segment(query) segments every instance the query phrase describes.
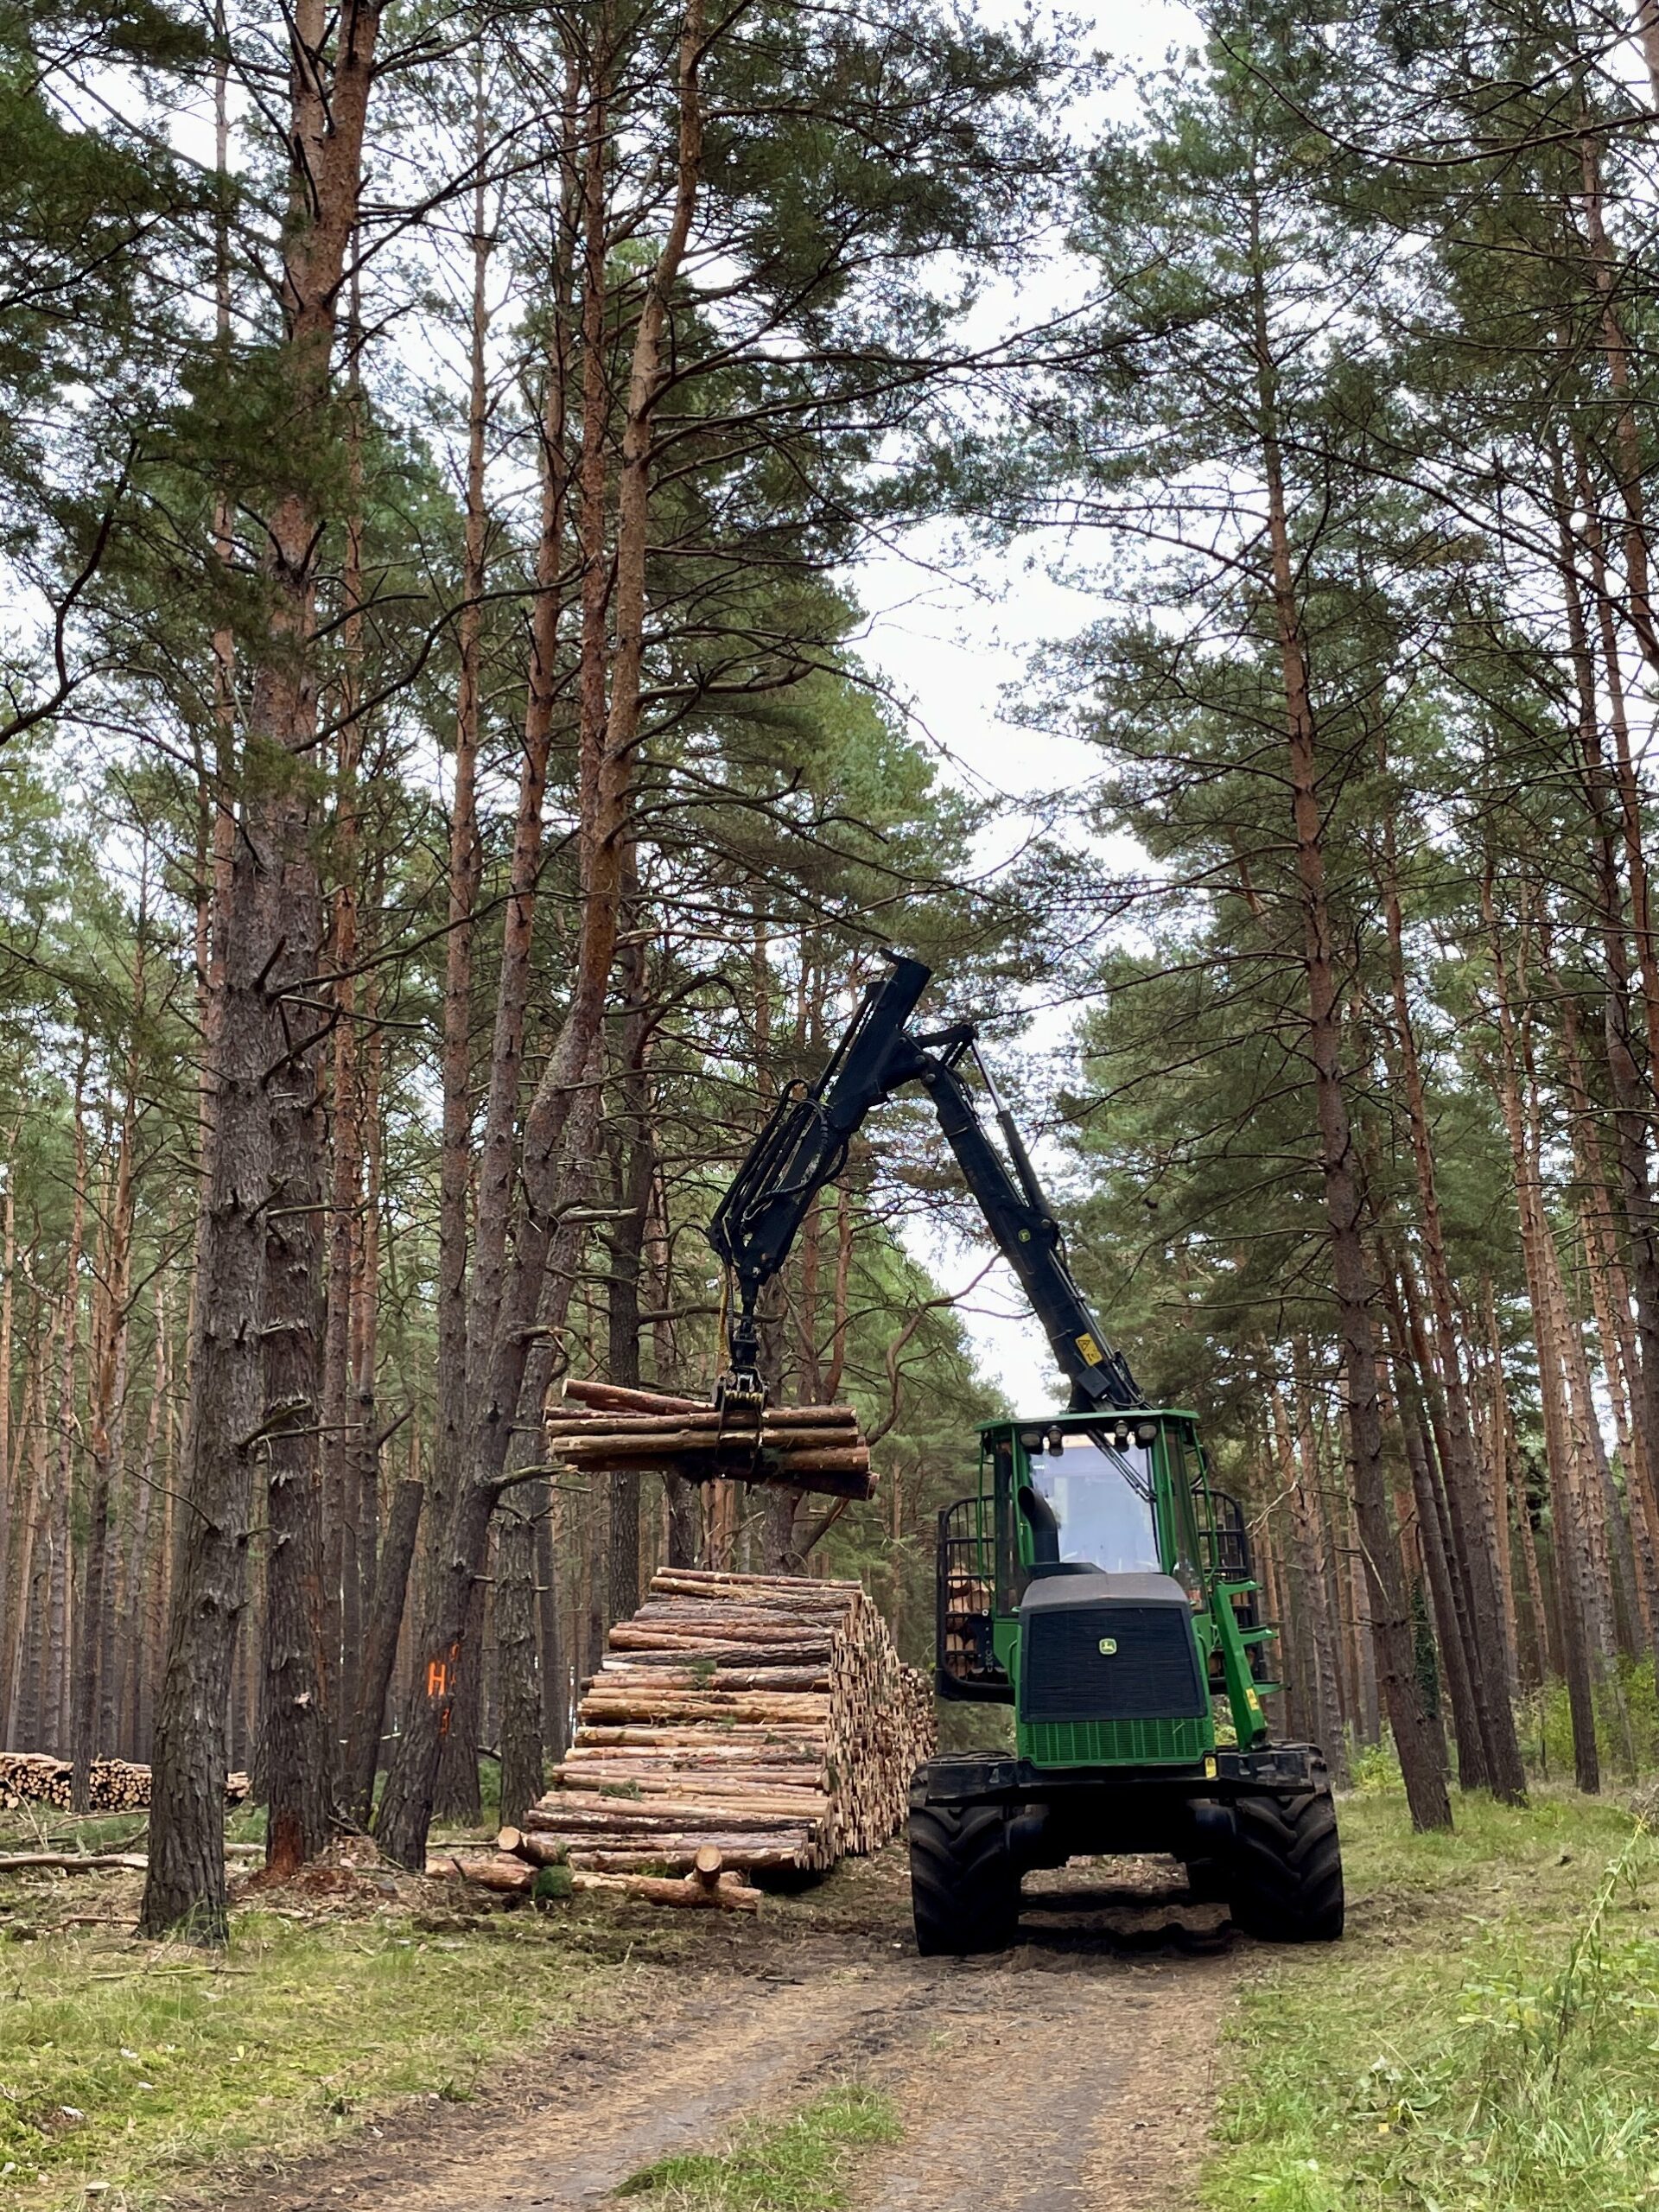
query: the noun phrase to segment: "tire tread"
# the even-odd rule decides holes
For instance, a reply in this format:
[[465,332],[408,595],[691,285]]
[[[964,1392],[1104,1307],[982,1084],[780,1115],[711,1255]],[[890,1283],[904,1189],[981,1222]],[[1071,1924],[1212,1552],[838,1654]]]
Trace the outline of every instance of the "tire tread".
[[918,1807],[910,1815],[909,1837],[913,1919],[918,1949],[925,1955],[964,1955],[1007,1948],[1016,1940],[1020,1882],[1009,1853],[1007,1815],[1000,1806]]
[[1233,1920],[1248,1933],[1272,1942],[1336,1941],[1343,1932],[1344,1905],[1340,1848],[1334,1806],[1328,1789],[1316,1789],[1294,1796],[1245,1796],[1235,1801],[1236,1834],[1230,1888]]

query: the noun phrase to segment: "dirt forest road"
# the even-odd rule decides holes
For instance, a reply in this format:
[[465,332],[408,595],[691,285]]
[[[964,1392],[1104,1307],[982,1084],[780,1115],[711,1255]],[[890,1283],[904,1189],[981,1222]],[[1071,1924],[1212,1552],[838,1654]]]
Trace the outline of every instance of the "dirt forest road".
[[623,2017],[551,2040],[544,2051],[465,2105],[423,2105],[320,2158],[238,2189],[246,2212],[593,2212],[639,2168],[671,2152],[716,2148],[739,2120],[789,2112],[832,2084],[856,2080],[890,2096],[903,2127],[899,2141],[861,2158],[849,2188],[856,2212],[951,2212],[974,2203],[1007,2212],[1186,2212],[1212,2109],[1217,2041],[1230,1987],[1248,1954],[1224,1928],[1221,1909],[1187,1904],[1173,1862],[1103,1862],[1029,1880],[1020,1946],[1003,1957],[960,1961],[919,1960],[910,1941],[900,1867],[891,1852],[860,1879],[840,1914],[787,1904],[760,1927],[708,1915],[693,1952],[674,1972],[643,1975]]

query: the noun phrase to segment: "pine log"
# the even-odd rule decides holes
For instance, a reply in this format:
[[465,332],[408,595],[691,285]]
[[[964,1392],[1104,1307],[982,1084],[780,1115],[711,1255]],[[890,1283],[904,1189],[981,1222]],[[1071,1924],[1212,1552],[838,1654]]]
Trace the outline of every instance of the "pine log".
[[712,1885],[719,1877],[724,1862],[721,1847],[712,1843],[705,1843],[696,1851],[692,1870],[697,1880],[706,1887]]
[[[687,1840],[678,1843],[663,1842],[649,1849],[614,1850],[608,1847],[582,1848],[573,1852],[569,1862],[575,1872],[690,1872],[701,1842]],[[787,1872],[798,1870],[806,1863],[796,1848],[781,1847],[755,1847],[721,1844],[728,1866],[747,1872]]]
[[573,1885],[577,1891],[622,1892],[664,1905],[692,1908],[717,1906],[727,1910],[755,1912],[759,1910],[762,1892],[727,1876],[707,1886],[694,1876],[683,1880],[628,1873],[608,1873],[579,1871],[572,1874]]
[[550,1455],[591,1472],[655,1467],[696,1483],[719,1476],[859,1499],[874,1494],[874,1472],[855,1409],[843,1405],[763,1409],[754,1423],[735,1427],[723,1411],[694,1400],[577,1379],[567,1382],[563,1406],[547,1418],[544,1433]]
[[717,1413],[676,1414],[662,1416],[623,1412],[601,1416],[585,1413],[549,1415],[544,1425],[548,1434],[578,1445],[632,1436],[649,1442],[662,1441],[677,1434],[690,1436],[698,1443],[728,1444],[746,1449],[753,1440],[775,1440],[785,1451],[801,1448],[807,1439],[840,1444],[860,1436],[857,1417],[854,1410],[807,1409],[766,1414],[760,1431],[739,1432],[727,1427]]
[[[14,1809],[24,1802],[47,1805],[65,1812],[72,1810],[73,1769],[71,1763],[46,1753],[0,1752],[0,1808]],[[95,1814],[147,1808],[150,1801],[150,1769],[146,1765],[102,1757],[90,1763],[88,1810]],[[245,1773],[232,1773],[226,1781],[226,1800],[232,1804],[245,1802],[252,1792],[250,1778]]]
[[[583,1687],[575,1744],[556,1773],[556,1787],[524,1820],[524,1836],[563,1843],[574,1867],[620,1873],[663,1863],[692,1869],[701,1845],[721,1852],[727,1865],[826,1867],[844,1853],[873,1850],[903,1821],[910,1772],[932,1746],[931,1684],[899,1662],[884,1624],[856,1582],[676,1568],[654,1578],[644,1605],[613,1632],[599,1673]],[[816,1646],[810,1667],[801,1665],[801,1645]],[[711,1651],[738,1663],[720,1666]]]
[[528,1833],[513,1827],[505,1827],[497,1834],[497,1849],[499,1853],[513,1854],[539,1867],[564,1863],[569,1847],[568,1840],[560,1835]]
[[707,1409],[704,1401],[577,1377],[567,1377],[563,1385],[563,1399],[607,1410],[662,1414],[667,1412],[701,1412]]
[[35,1852],[0,1854],[0,1873],[36,1869],[70,1872],[120,1870],[143,1871],[149,1866],[146,1854],[128,1853],[81,1854]]
[[427,1858],[425,1872],[428,1878],[465,1880],[493,1891],[508,1894],[527,1894],[533,1889],[538,1870],[535,1866],[518,1857],[501,1853],[476,1858],[450,1853],[431,1853]]

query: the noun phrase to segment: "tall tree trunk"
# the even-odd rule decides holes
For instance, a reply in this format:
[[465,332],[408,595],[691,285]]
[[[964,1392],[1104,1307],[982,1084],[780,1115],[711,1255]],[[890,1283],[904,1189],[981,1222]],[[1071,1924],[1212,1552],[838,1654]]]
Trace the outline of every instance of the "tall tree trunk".
[[[1489,1493],[1478,1468],[1421,1072],[1407,986],[1393,806],[1385,824],[1384,904],[1395,1023],[1417,1184],[1423,1264],[1435,1326],[1432,1350],[1414,1315],[1412,1325],[1420,1369],[1431,1395],[1428,1412],[1441,1414],[1445,1435],[1437,1437],[1446,1486],[1448,1566],[1466,1590],[1469,1641],[1465,1651],[1468,1680],[1481,1732],[1484,1778],[1501,1802],[1524,1803],[1527,1781],[1508,1690],[1510,1667],[1504,1614],[1498,1592],[1496,1529],[1485,1505]],[[1410,1274],[1408,1254],[1402,1272]]]
[[1629,1281],[1620,1255],[1595,1109],[1591,1102],[1576,1009],[1571,995],[1557,985],[1561,1019],[1562,1065],[1580,1188],[1580,1212],[1592,1301],[1629,1501],[1639,1580],[1639,1602],[1649,1649],[1659,1636],[1659,1503],[1645,1419],[1641,1416],[1642,1380]]
[[393,1496],[368,1618],[346,1764],[346,1799],[349,1810],[359,1825],[367,1825],[371,1812],[388,1694],[395,1666],[423,1493],[417,1478],[397,1483]]
[[73,1764],[71,1802],[79,1815],[91,1809],[91,1762],[100,1749],[112,1752],[113,1744],[97,1738],[103,1690],[111,1497],[117,1484],[124,1421],[135,1203],[135,1166],[140,1067],[138,1036],[145,1018],[146,897],[141,893],[133,977],[132,1035],[129,1045],[118,1149],[100,1268],[102,1315],[89,1405],[92,1471],[73,1691],[71,1751]]
[[[1620,1204],[1629,1242],[1630,1287],[1635,1292],[1637,1353],[1632,1378],[1632,1411],[1644,1441],[1659,1434],[1659,1212],[1656,1211],[1649,1163],[1655,1025],[1659,1020],[1659,978],[1655,979],[1640,1030],[1633,1019],[1629,952],[1613,817],[1623,810],[1602,753],[1597,677],[1570,524],[1564,468],[1557,461],[1553,486],[1558,518],[1558,563],[1577,698],[1577,731],[1586,800],[1592,819],[1592,856],[1607,982],[1603,1022],[1605,1062],[1611,1101]],[[1633,894],[1645,942],[1652,944],[1638,823],[1636,830]],[[1643,1068],[1643,1037],[1648,1040],[1648,1068]],[[1624,726],[1620,690],[1618,723]]]
[[152,1558],[155,1497],[160,1478],[159,1452],[168,1390],[167,1282],[164,1275],[157,1278],[155,1294],[151,1383],[143,1441],[134,1489],[122,1606],[115,1703],[120,1756],[148,1764],[148,1740],[140,1726],[149,1656],[145,1633],[152,1577],[161,1573],[161,1562]]
[[[291,1577],[302,1606],[315,1600],[318,1568],[303,1500],[314,1497],[318,1417],[317,1214],[323,1186],[315,1017],[302,1001],[320,961],[322,912],[311,822],[309,755],[316,736],[315,569],[320,527],[308,464],[327,423],[333,339],[347,248],[355,229],[380,0],[348,0],[331,16],[319,0],[300,0],[290,22],[290,223],[283,240],[283,365],[297,469],[292,486],[278,493],[267,524],[267,627],[254,677],[243,760],[242,819],[229,874],[224,976],[219,1006],[214,1143],[199,1242],[197,1324],[191,1358],[192,1434],[185,1488],[190,1513],[174,1591],[166,1673],[156,1719],[149,1859],[140,1928],[152,1936],[182,1926],[201,1940],[222,1942],[226,1930],[223,1822],[226,1715],[238,1621],[244,1609],[250,1502],[263,1451],[271,1472],[271,1504],[295,1514],[289,1541],[270,1545],[278,1584]],[[281,1860],[321,1843],[326,1746],[313,1637],[283,1658],[278,1677],[285,1712],[272,1718],[268,1749],[273,1843]],[[267,1297],[267,1245],[278,1265]]]
[[320,1626],[323,1698],[332,1715],[346,1716],[353,1708],[362,1596],[353,1427],[352,1352],[361,1146],[357,977],[363,627],[363,401],[359,359],[361,340],[356,272],[353,269],[347,339],[347,472],[349,502],[340,587],[341,676],[336,740],[334,854],[336,876],[331,900],[329,950],[334,1020],[329,1099],[329,1175],[326,1293],[318,1462],[324,1541]]
[[10,1641],[0,1656],[7,1661],[0,1697],[0,1718],[7,1746],[25,1750],[37,1748],[35,1710],[32,1702],[35,1674],[28,1630],[35,1617],[35,1596],[45,1499],[46,1352],[42,1348],[26,1376],[23,1397],[21,1446],[13,1481],[19,1525],[10,1611]]
[[[525,1118],[521,1167],[525,1204],[511,1275],[494,1319],[487,1375],[473,1376],[479,1415],[474,1471],[456,1511],[452,1559],[423,1629],[421,1667],[426,1694],[417,1700],[382,1800],[381,1846],[405,1865],[420,1862],[442,1742],[454,1706],[467,1630],[464,1598],[478,1569],[513,1430],[537,1423],[550,1374],[531,1353],[547,1286],[543,1280],[570,1173],[582,1174],[591,1155],[565,1147],[576,1106],[601,1081],[595,1058],[617,941],[642,690],[653,418],[666,376],[663,347],[670,302],[690,232],[702,160],[702,117],[696,76],[702,54],[701,0],[690,0],[679,43],[677,165],[674,208],[657,262],[646,278],[634,338],[619,482],[614,588],[609,597],[616,631],[608,709],[603,711],[604,452],[605,142],[609,52],[602,50],[587,111],[590,141],[584,181],[584,409],[581,540],[584,567],[580,767],[582,918],[570,1005]],[[597,1112],[588,1135],[598,1143]]]
[[556,1761],[563,1758],[569,1741],[569,1703],[564,1660],[553,1521],[555,1501],[550,1489],[545,1492],[545,1508],[534,1524],[538,1639],[538,1676],[542,1688],[543,1744],[547,1756]]
[[1283,677],[1298,881],[1301,897],[1307,1000],[1306,1052],[1313,1079],[1326,1222],[1347,1387],[1355,1503],[1364,1561],[1377,1672],[1402,1767],[1413,1823],[1421,1829],[1451,1825],[1443,1747],[1418,1694],[1409,1612],[1389,1513],[1371,1301],[1343,1061],[1341,1005],[1325,861],[1325,826],[1314,715],[1297,598],[1282,468],[1276,372],[1268,335],[1260,239],[1254,206],[1251,217],[1260,436],[1268,492],[1272,594]]
[[[512,1295],[510,1243],[518,1169],[517,1141],[537,890],[543,854],[543,807],[559,683],[560,584],[567,532],[569,475],[565,450],[569,385],[569,307],[570,256],[569,137],[554,259],[555,303],[543,366],[541,432],[542,500],[518,799],[509,874],[483,1129],[477,1160],[477,1206],[467,1338],[466,1404],[474,1408],[489,1371],[505,1300]],[[476,1738],[481,1670],[472,1667],[448,1676],[438,1807],[448,1814],[475,1817],[478,1800]],[[475,1412],[453,1468],[441,1459],[430,1522],[431,1543],[447,1549],[448,1520],[455,1512],[476,1427]],[[448,1565],[435,1554],[429,1565],[429,1604],[439,1605]],[[482,1586],[474,1582],[469,1618],[458,1641],[476,1640],[481,1625]],[[593,124],[601,171],[601,227],[605,127],[602,113]],[[474,377],[481,377],[482,331],[474,330]],[[475,304],[480,298],[485,273],[474,251]],[[503,1463],[507,1439],[503,1431],[498,1440]],[[481,474],[477,490],[481,520]]]
[[[380,1527],[380,1433],[378,1395],[378,1324],[379,1306],[381,1210],[384,1172],[384,1122],[382,1101],[385,1033],[378,1017],[380,986],[378,971],[371,969],[365,979],[359,1004],[365,1038],[359,1059],[361,1089],[359,1116],[363,1184],[352,1252],[350,1457],[345,1475],[354,1525],[359,1605],[365,1611],[372,1603]],[[378,857],[367,886],[370,913],[378,912],[384,899],[384,860]]]
[[1553,1513],[1556,1593],[1561,1662],[1568,1688],[1579,1788],[1589,1793],[1599,1789],[1592,1671],[1577,1561],[1582,1541],[1573,1508],[1573,1449],[1563,1356],[1556,1334],[1557,1302],[1550,1287],[1554,1250],[1543,1207],[1535,1136],[1522,1102],[1522,1057],[1511,1000],[1508,965],[1498,931],[1490,878],[1482,891],[1491,941],[1500,1048],[1496,1085],[1510,1147],[1520,1216],[1523,1258],[1534,1321]]
[[491,408],[487,376],[488,270],[494,240],[487,226],[487,114],[482,43],[475,54],[474,98],[473,283],[469,332],[469,378],[462,603],[458,620],[459,677],[448,848],[448,883],[442,1053],[442,1117],[440,1159],[435,1479],[429,1511],[433,1526],[442,1523],[462,1478],[468,1432],[467,1289],[473,1096],[471,1062],[474,916],[483,861],[477,806],[478,760],[481,726],[483,610],[488,576],[488,518],[486,502],[486,442]]
[[14,1292],[16,1262],[16,1186],[18,1142],[22,1124],[21,1111],[10,1133],[5,1160],[0,1166],[0,1513],[4,1515],[0,1522],[0,1654],[8,1649],[6,1639],[10,1619],[5,1603],[17,1526],[14,1506],[12,1440]]
[[543,1702],[536,1600],[536,1516],[546,1509],[546,1484],[543,1479],[505,1492],[498,1510],[495,1630],[498,1673],[500,1688],[500,1818],[516,1826],[541,1796],[544,1783]]
[[1490,1787],[1484,1732],[1473,1683],[1471,1659],[1471,1628],[1465,1592],[1460,1587],[1451,1560],[1446,1501],[1441,1485],[1441,1469],[1417,1385],[1403,1346],[1403,1325],[1396,1322],[1395,1378],[1424,1567],[1457,1749],[1459,1784],[1464,1791]]
[[[639,931],[637,864],[631,849],[624,868],[625,939],[619,964],[624,1009],[617,1039],[619,1115],[615,1189],[618,1212],[609,1238],[607,1319],[607,1365],[612,1381],[630,1387],[640,1382],[640,1289],[646,1219],[655,1174],[645,1060],[649,1027],[645,943]],[[611,1478],[610,1548],[606,1581],[606,1611],[608,1622],[630,1617],[639,1605],[640,1475],[630,1469]]]

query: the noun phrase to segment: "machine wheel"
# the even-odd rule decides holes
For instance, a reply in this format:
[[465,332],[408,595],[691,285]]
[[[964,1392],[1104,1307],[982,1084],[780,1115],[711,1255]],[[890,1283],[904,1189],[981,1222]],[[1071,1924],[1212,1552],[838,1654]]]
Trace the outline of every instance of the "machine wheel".
[[1279,1942],[1332,1941],[1341,1936],[1344,1923],[1344,1886],[1335,1810],[1329,1790],[1322,1789],[1292,1796],[1244,1795],[1235,1800],[1236,1838],[1228,1894],[1233,1919],[1246,1932],[1264,1940]]
[[909,1820],[909,1847],[914,1923],[918,1950],[923,1955],[963,1955],[1007,1949],[1016,1938],[1020,1880],[1010,1851],[1007,1815],[1001,1807],[992,1805],[922,1807],[912,1810]]

